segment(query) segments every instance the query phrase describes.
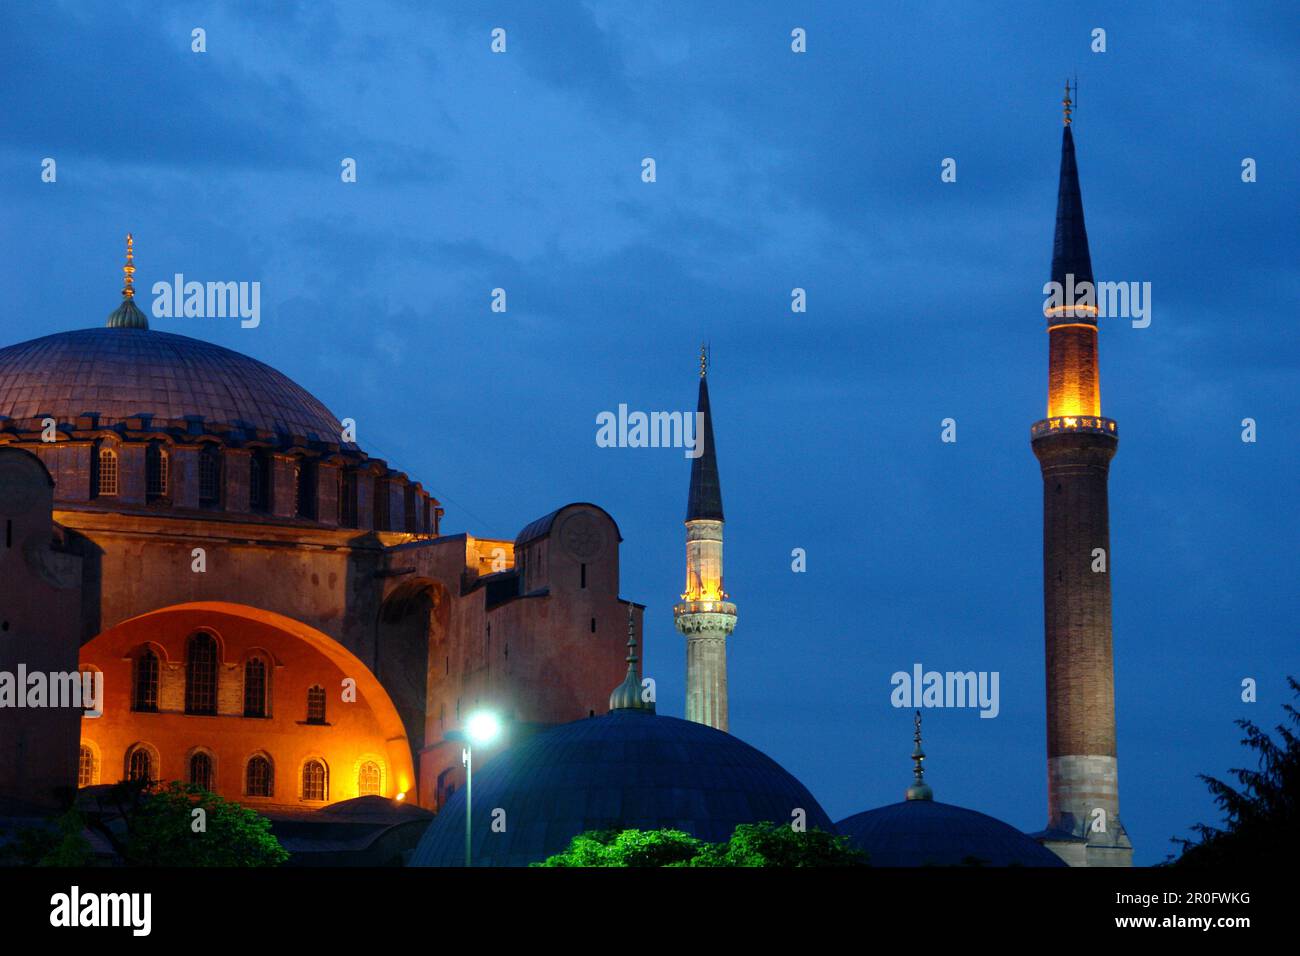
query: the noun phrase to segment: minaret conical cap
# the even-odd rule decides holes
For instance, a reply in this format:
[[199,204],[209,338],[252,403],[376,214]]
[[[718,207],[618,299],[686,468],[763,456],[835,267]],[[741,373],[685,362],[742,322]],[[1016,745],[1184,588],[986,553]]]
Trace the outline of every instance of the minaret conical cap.
[[[1084,282],[1094,282],[1083,209],[1069,107],[1071,103],[1067,86],[1064,102],[1066,109],[1063,136],[1051,275],[1051,280],[1067,289],[1067,276],[1072,274],[1075,288]],[[1079,316],[1070,320],[1096,323],[1092,317]]]
[[696,439],[702,442],[702,454],[692,460],[686,521],[702,519],[724,521],[720,482],[712,425],[707,380],[707,360],[705,350],[702,346],[698,406],[698,411],[703,414],[703,434]]

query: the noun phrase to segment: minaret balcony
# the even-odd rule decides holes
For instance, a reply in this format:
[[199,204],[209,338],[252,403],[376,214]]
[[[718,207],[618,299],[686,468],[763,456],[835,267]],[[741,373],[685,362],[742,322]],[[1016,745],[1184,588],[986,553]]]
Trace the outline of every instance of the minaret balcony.
[[735,604],[718,600],[700,600],[696,601],[685,601],[674,606],[673,612],[677,629],[684,634],[711,632],[731,633],[735,626],[737,614]]
[[1031,427],[1031,441],[1050,434],[1080,432],[1102,434],[1118,437],[1117,424],[1114,420],[1096,416],[1057,416],[1035,422]]

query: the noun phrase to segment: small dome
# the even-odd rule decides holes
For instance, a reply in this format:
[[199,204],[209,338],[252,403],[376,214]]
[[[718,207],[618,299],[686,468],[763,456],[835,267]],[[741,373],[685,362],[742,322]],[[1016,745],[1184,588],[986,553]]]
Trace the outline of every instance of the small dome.
[[[835,832],[828,816],[805,787],[772,759],[735,737],[705,725],[632,708],[547,729],[498,754],[473,775],[473,854],[475,866],[522,866],[563,850],[574,835],[599,828],[680,829],[708,842],[725,842],[738,824],[768,821],[789,822],[795,809],[805,810],[807,826]],[[429,827],[414,854],[412,866],[463,866],[465,849],[464,790],[457,792]],[[505,813],[505,832],[493,832],[493,814],[498,808]]]
[[176,334],[136,327],[113,327],[68,331],[0,348],[0,419],[29,419],[52,416],[62,423],[96,412],[103,428],[143,415],[180,422],[189,417],[200,417],[203,422],[338,443],[342,426],[324,404],[280,372],[252,358],[217,345]]
[[632,604],[628,605],[628,654],[625,659],[628,665],[628,670],[622,683],[612,691],[609,700],[609,710],[641,710],[653,713],[656,709],[654,701],[645,699],[643,693],[643,689],[636,667],[638,660],[634,632],[635,622]]
[[955,866],[964,865],[1053,867],[1066,865],[1060,858],[1020,831],[986,814],[928,799],[911,799],[857,814],[839,822],[836,829],[858,848],[867,852],[870,866],[885,867]]
[[609,701],[609,710],[639,709],[654,713],[655,707],[654,701],[647,701],[643,699],[643,687],[636,674],[633,666],[629,666],[629,670],[623,682],[611,693]]

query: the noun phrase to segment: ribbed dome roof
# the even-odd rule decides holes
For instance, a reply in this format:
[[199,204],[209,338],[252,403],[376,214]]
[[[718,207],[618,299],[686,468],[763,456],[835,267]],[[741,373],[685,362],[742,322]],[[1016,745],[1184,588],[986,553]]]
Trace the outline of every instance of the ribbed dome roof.
[[214,344],[171,333],[139,328],[95,328],[54,334],[0,349],[0,418],[25,419],[52,416],[61,424],[89,413],[98,413],[101,428],[142,414],[176,421],[199,415],[207,424],[220,424],[338,442],[341,428],[337,419],[320,401],[280,372],[252,358]]
[[1066,865],[1061,859],[1028,836],[1005,823],[983,813],[930,800],[918,799],[906,801],[859,813],[841,821],[836,825],[840,834],[848,837],[856,847],[868,852],[870,866],[885,867],[953,866],[962,865],[1054,867]]
[[[541,860],[564,849],[572,837],[587,830],[617,828],[678,828],[710,842],[727,841],[738,824],[764,821],[789,822],[796,807],[806,811],[807,826],[834,832],[829,818],[804,786],[769,757],[735,737],[701,724],[638,710],[621,710],[547,729],[498,754],[474,774],[473,849],[475,866],[518,866]],[[463,789],[448,802],[426,832],[411,861],[415,866],[464,866],[465,809]],[[505,811],[505,832],[492,832],[493,813],[498,808]]]

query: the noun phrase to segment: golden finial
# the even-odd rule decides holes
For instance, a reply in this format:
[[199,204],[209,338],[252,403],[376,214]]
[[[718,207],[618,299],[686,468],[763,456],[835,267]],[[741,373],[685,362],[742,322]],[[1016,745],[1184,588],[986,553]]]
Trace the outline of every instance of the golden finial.
[[906,800],[933,800],[933,791],[924,781],[924,766],[925,754],[922,748],[921,723],[921,711],[916,709],[914,721],[914,750],[912,756],[914,764],[914,782],[906,791],[905,796]]
[[126,239],[126,261],[123,269],[125,280],[122,292],[124,299],[130,299],[134,297],[133,281],[133,277],[135,270],[133,263],[133,238],[132,234],[128,233]]
[[1068,78],[1065,85],[1065,90],[1063,102],[1064,112],[1064,126],[1071,126],[1071,111],[1072,101],[1070,95],[1070,84]]
[[707,349],[706,345],[702,342],[700,352],[700,377],[704,378],[706,375],[708,360]]

